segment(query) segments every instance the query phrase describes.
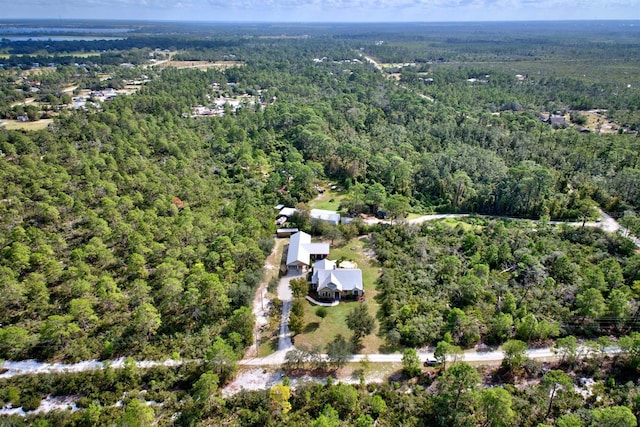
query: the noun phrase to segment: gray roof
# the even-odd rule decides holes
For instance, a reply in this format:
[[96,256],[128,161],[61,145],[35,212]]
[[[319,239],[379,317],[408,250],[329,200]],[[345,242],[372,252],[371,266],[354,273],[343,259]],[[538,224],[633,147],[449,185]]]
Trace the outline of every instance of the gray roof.
[[307,252],[311,255],[328,255],[330,252],[330,245],[327,243],[308,243],[310,244],[305,244],[304,246]]
[[344,291],[363,290],[362,273],[360,269],[331,269],[329,270],[318,270],[318,282],[317,291],[319,292],[326,288],[343,292]]
[[311,283],[315,285],[318,283],[318,271],[323,270],[331,270],[335,269],[337,265],[336,262],[325,258],[321,260],[317,261],[313,265],[313,273]]

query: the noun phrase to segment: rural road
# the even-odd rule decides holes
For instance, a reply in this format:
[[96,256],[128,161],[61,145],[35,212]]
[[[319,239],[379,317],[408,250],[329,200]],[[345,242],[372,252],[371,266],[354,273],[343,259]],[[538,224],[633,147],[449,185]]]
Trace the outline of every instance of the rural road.
[[[284,364],[285,351],[273,353],[267,358],[244,360],[239,363],[244,367],[235,379],[222,390],[223,396],[229,396],[244,390],[263,390],[271,387],[282,380],[287,373],[279,367]],[[470,350],[457,357],[455,361],[464,361],[472,364],[487,365],[499,365],[504,357],[504,353],[500,350],[482,351]],[[402,360],[402,354],[388,354],[351,355],[350,362],[358,362],[366,360],[370,363],[392,363],[399,364]],[[558,356],[549,348],[527,350],[526,357],[540,362],[557,360]],[[387,374],[393,372],[383,368],[382,372],[374,369],[374,373],[367,375],[366,383],[387,381]],[[326,380],[326,376],[318,376],[306,375],[300,378],[290,379],[293,385],[299,382],[318,381],[322,382]],[[421,361],[434,360],[434,356],[432,352],[419,351],[418,354]],[[360,380],[354,380],[353,376],[339,378],[339,382],[353,383]],[[608,355],[613,355],[619,353],[620,349],[616,347],[612,347],[605,350]],[[578,348],[578,354],[586,354],[587,348]],[[453,362],[453,359],[447,359],[447,362]]]
[[[600,217],[600,221],[588,221],[584,223],[580,222],[548,221],[549,225],[566,225],[576,227],[588,227],[599,228],[605,231],[613,233],[617,232],[629,239],[640,249],[640,239],[630,234],[630,232],[619,224],[615,219],[600,209],[598,209]],[[422,216],[408,220],[401,220],[400,223],[411,224],[415,225],[430,221],[451,218],[465,218],[469,217],[480,218],[486,218],[500,220],[519,221],[536,223],[541,220],[502,216],[475,214],[432,214]],[[391,224],[390,220],[382,220],[375,218],[366,218],[364,222],[369,225],[381,223],[386,224]]]
[[[504,358],[504,352],[499,349],[486,351],[471,349],[456,357],[455,361],[463,361],[471,363],[479,363],[491,365],[495,365],[501,363]],[[271,355],[263,358],[244,359],[238,363],[242,366],[274,366],[283,365],[285,362],[286,351],[277,351]],[[401,363],[403,356],[401,353],[392,353],[388,354],[357,354],[350,357],[349,362],[359,362],[365,359],[372,363]],[[526,350],[526,356],[531,359],[541,361],[554,360],[558,357],[550,347],[532,349]],[[422,362],[435,359],[434,352],[418,351],[418,356]],[[611,355],[616,354],[621,350],[617,347],[610,347],[606,352]],[[590,350],[585,347],[579,349],[578,353],[583,354]],[[322,355],[323,359],[327,360],[327,355]],[[454,359],[448,358],[447,361],[453,361]]]
[[[426,215],[406,221],[405,222],[409,224],[420,224],[429,221],[450,218],[464,218],[469,217],[484,218],[513,221],[526,221],[534,223],[540,222],[540,220],[512,217],[475,214],[435,214],[431,215]],[[588,221],[584,223],[584,226],[600,228],[608,232],[615,232],[621,229],[621,227],[617,221],[600,209],[599,211],[601,218],[601,222],[593,221]],[[551,225],[567,225],[577,227],[583,226],[582,222],[547,221]],[[368,219],[367,223],[383,222],[388,224],[388,221],[383,221],[376,219]]]

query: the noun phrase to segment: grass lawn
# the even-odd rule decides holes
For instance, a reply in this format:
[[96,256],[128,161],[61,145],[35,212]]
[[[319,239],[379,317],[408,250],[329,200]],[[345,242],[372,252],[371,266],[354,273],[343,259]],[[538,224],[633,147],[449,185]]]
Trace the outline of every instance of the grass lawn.
[[71,56],[85,58],[100,56],[102,54],[99,52],[75,52],[68,55],[70,55]]
[[[365,291],[364,302],[342,302],[336,307],[327,307],[327,316],[323,319],[316,315],[318,307],[305,300],[304,332],[294,337],[294,345],[304,344],[308,346],[320,345],[324,348],[337,334],[341,334],[350,339],[352,332],[347,328],[345,318],[350,311],[359,304],[366,304],[371,315],[376,316],[378,311],[378,305],[374,299],[376,294],[375,283],[379,275],[379,269],[371,264],[371,260],[365,254],[369,240],[356,238],[339,247],[333,247],[329,258],[333,260],[342,259],[354,261],[362,271]],[[377,335],[377,327],[374,333],[364,338],[362,342],[363,347],[359,353],[379,353],[385,342]]]
[[54,120],[52,119],[42,119],[37,121],[31,122],[22,122],[15,120],[3,120],[2,123],[4,123],[3,127],[9,130],[37,130],[46,129],[49,124]]
[[321,194],[320,195],[308,203],[312,209],[320,209],[334,211],[338,211],[341,201],[341,200],[345,198],[345,192],[339,192],[328,190]]
[[460,227],[466,232],[468,231],[479,230],[483,228],[481,225],[469,223],[470,220],[467,218],[460,219],[452,218],[448,218],[444,219],[438,220],[442,224],[446,225],[452,228]]
[[259,346],[258,353],[258,357],[266,357],[272,354],[277,351],[278,341],[278,336],[274,337],[267,337],[261,338],[261,342]]

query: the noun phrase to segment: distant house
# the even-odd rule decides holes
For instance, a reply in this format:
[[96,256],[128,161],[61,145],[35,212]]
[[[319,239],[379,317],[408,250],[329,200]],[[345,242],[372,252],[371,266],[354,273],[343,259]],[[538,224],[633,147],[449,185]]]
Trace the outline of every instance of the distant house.
[[547,122],[553,126],[556,127],[564,126],[566,121],[565,117],[560,115],[551,115],[548,120]]
[[341,300],[347,298],[353,298],[358,299],[364,294],[364,290],[362,278],[362,273],[360,269],[347,269],[337,268],[336,262],[327,260],[322,260],[314,263],[311,282],[316,291],[318,298],[326,300]]
[[296,211],[296,209],[294,208],[284,207],[284,205],[279,205],[275,208],[279,210],[276,220],[276,224],[281,227],[282,226],[288,221],[290,220],[293,215]]
[[296,211],[296,209],[294,208],[286,207],[282,207],[279,212],[278,215],[278,217],[285,217],[290,218]]
[[314,261],[326,258],[330,252],[330,247],[328,243],[311,243],[311,236],[304,232],[299,232],[291,235],[287,256],[286,268],[305,269],[310,267]]

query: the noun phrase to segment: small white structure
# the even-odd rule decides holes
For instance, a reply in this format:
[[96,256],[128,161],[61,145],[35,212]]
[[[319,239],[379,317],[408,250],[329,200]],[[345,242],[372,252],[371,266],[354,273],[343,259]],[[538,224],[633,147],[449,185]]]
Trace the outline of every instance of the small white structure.
[[299,230],[298,228],[278,228],[276,232],[276,236],[279,238],[283,238],[290,237],[294,234],[300,231]]
[[310,218],[328,222],[334,225],[338,225],[340,222],[340,216],[337,212],[333,211],[317,209],[310,209]]

